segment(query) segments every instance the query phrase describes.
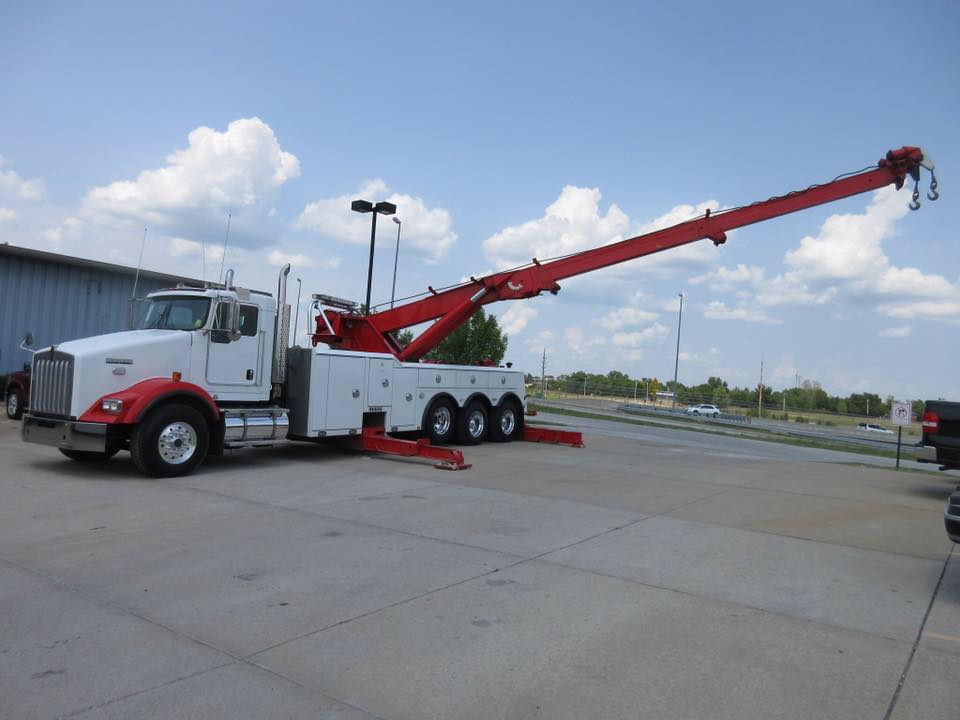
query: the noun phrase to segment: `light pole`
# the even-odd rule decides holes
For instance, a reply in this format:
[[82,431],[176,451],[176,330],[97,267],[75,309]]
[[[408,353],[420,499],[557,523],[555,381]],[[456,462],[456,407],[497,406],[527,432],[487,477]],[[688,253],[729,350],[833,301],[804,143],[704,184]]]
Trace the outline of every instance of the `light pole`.
[[678,332],[676,352],[675,363],[675,369],[673,387],[672,410],[676,410],[677,392],[677,388],[678,366],[679,358],[680,336],[682,320],[682,314],[683,294],[682,291],[679,295],[680,301],[678,317]]
[[299,315],[300,301],[302,285],[300,278],[297,278],[298,288],[297,300],[296,307],[295,324],[294,333],[294,346],[299,347],[297,344],[297,335]]
[[362,213],[372,213],[372,223],[367,284],[366,293],[365,314],[370,315],[370,307],[375,241],[377,214],[392,215],[396,213],[396,206],[391,203],[383,201],[374,204],[365,200],[354,200],[351,205],[351,210]]
[[398,258],[400,238],[402,222],[398,217],[394,216],[392,219],[397,226],[397,235],[395,255],[395,259],[391,297],[391,301],[390,305],[391,309],[394,307],[395,291]]

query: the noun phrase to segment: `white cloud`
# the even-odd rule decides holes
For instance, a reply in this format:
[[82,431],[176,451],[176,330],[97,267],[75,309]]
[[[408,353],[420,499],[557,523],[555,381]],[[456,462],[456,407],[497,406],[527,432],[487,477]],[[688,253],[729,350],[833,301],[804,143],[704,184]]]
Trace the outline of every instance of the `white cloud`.
[[895,267],[883,250],[883,242],[896,233],[898,221],[908,213],[905,194],[888,187],[875,191],[864,214],[833,214],[823,224],[818,235],[804,237],[797,248],[787,252],[784,260],[789,270],[766,282],[755,298],[763,306],[786,305],[819,305],[839,298],[872,303],[880,313],[893,317],[909,319],[917,317],[938,318],[955,315],[960,307],[960,284],[953,283],[940,275],[928,274],[915,267]]
[[[385,200],[397,206],[397,218],[401,220],[400,253],[413,252],[426,257],[428,261],[435,262],[445,258],[456,241],[458,236],[451,230],[452,222],[450,213],[444,208],[429,208],[422,198],[398,193],[390,193],[387,185],[381,178],[364,183],[356,193],[318,200],[308,204],[295,222],[295,226],[344,242],[359,245],[368,245],[370,240],[371,220],[370,215],[357,213],[351,210],[351,202],[359,197],[374,201]],[[383,242],[384,236],[394,238],[397,226],[384,215],[378,218],[378,235]]]
[[538,311],[522,301],[513,304],[500,318],[500,323],[506,333],[511,336],[515,336],[523,331],[531,320],[538,315]]
[[66,217],[58,226],[45,230],[40,234],[43,239],[57,247],[60,247],[64,240],[77,240],[85,223],[77,217]]
[[0,223],[9,222],[18,219],[18,213],[12,209],[4,207],[0,207]]
[[280,267],[289,263],[295,271],[304,268],[320,266],[329,269],[334,269],[340,266],[341,261],[340,257],[330,256],[325,257],[319,262],[312,258],[303,254],[285,253],[279,250],[272,250],[267,257],[267,262],[273,266]]
[[172,238],[169,243],[168,252],[172,257],[177,258],[185,256],[200,255],[204,252],[201,243],[182,238]]
[[721,301],[710,301],[702,311],[705,318],[716,320],[737,320],[751,322],[771,324],[781,324],[779,319],[769,317],[762,308],[743,305],[735,308],[731,308]]
[[615,333],[612,337],[612,342],[618,347],[624,349],[635,349],[649,344],[669,334],[670,330],[659,322],[655,322],[646,328],[640,331]]
[[892,327],[885,329],[879,333],[881,337],[890,338],[905,338],[911,336],[911,328],[908,324],[904,326]]
[[266,220],[270,200],[283,185],[300,174],[299,161],[294,155],[283,150],[271,127],[257,117],[232,121],[224,133],[208,127],[198,127],[188,135],[188,148],[175,151],[168,156],[164,167],[141,172],[135,180],[120,181],[91,189],[84,200],[84,211],[90,217],[102,222],[116,221],[141,223],[168,233],[185,237],[222,237],[228,213],[233,215],[230,246],[253,246],[265,244],[270,234],[257,230]]
[[[46,188],[43,180],[38,178],[29,180],[23,180],[16,171],[0,171],[0,197],[29,201],[38,201],[43,199],[46,193]],[[1,166],[6,163],[0,163]]]
[[487,257],[500,269],[529,263],[532,258],[545,259],[568,254],[622,240],[629,227],[629,217],[616,205],[612,203],[605,214],[601,214],[600,206],[601,194],[598,188],[583,188],[568,185],[564,187],[556,201],[549,206],[541,218],[504,229],[483,241],[483,247]]
[[563,338],[568,350],[575,354],[581,356],[590,352],[592,348],[606,344],[605,338],[599,337],[588,338],[580,327],[566,327],[563,332]]
[[765,278],[765,270],[757,266],[741,264],[732,269],[722,266],[705,274],[690,278],[690,282],[696,285],[707,283],[710,290],[717,292],[728,291],[742,285],[761,286]]
[[624,307],[613,311],[599,320],[599,324],[606,329],[612,331],[623,329],[623,328],[637,326],[655,320],[659,315],[659,313],[650,311],[641,310],[631,307]]

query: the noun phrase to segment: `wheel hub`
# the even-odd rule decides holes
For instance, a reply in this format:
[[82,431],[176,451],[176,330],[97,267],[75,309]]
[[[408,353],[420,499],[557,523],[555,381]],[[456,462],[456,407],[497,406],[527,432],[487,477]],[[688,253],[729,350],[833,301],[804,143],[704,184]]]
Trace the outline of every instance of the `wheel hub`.
[[18,407],[18,397],[15,393],[11,393],[7,398],[7,412],[9,416],[15,415]]
[[187,423],[182,421],[172,423],[166,426],[161,432],[158,439],[158,452],[163,461],[169,464],[178,465],[187,461],[193,456],[197,446],[197,435],[193,427]]
[[485,419],[483,413],[479,410],[475,410],[468,416],[468,431],[471,437],[476,438],[482,436],[485,426]]
[[505,409],[501,415],[500,420],[500,429],[504,436],[510,436],[514,431],[516,424],[516,417],[514,411],[511,409]]
[[447,434],[452,424],[452,415],[448,407],[442,406],[435,409],[433,420],[433,429],[436,435],[443,436]]

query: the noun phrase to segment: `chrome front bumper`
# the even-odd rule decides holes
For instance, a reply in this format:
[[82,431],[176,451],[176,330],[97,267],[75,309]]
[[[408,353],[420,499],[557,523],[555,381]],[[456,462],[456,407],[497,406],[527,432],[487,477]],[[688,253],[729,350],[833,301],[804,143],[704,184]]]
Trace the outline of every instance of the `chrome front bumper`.
[[41,444],[71,450],[97,452],[106,452],[107,424],[48,419],[25,414],[22,423],[22,439],[26,442]]

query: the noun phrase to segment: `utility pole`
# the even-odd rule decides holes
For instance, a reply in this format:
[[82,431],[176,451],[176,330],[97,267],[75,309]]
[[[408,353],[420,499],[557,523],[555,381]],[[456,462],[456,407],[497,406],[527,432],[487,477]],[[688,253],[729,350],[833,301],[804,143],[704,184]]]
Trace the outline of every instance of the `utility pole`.
[[634,402],[635,404],[637,403],[638,395],[638,386],[639,382],[637,379],[635,382]]
[[761,358],[760,369],[760,377],[758,399],[758,418],[762,418],[762,410],[763,388],[763,358]]
[[583,392],[583,396],[586,397],[586,389],[587,381],[586,377],[584,377]]
[[546,348],[544,348],[542,356],[541,377],[541,388],[540,397],[543,398],[545,397],[546,382],[545,378],[546,358]]
[[682,318],[683,292],[679,293],[680,302],[678,317],[678,331],[676,352],[675,361],[675,371],[673,385],[672,410],[676,409],[677,394],[678,394],[677,388],[678,368],[679,356],[680,338]]

